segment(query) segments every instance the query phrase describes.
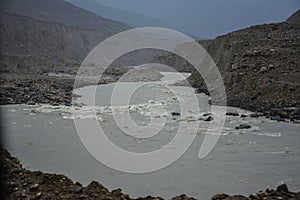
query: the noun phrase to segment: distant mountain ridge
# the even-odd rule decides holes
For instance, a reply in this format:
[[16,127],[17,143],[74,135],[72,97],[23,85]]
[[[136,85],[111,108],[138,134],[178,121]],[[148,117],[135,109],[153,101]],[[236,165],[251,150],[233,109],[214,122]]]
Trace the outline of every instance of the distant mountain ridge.
[[92,12],[98,15],[111,19],[124,22],[134,27],[156,26],[166,26],[165,24],[157,20],[148,17],[138,13],[131,11],[122,10],[117,8],[115,8],[101,4],[99,1],[93,0],[64,0],[76,6]]
[[[79,7],[92,12],[98,15],[106,17],[115,20],[121,21],[135,28],[144,27],[162,27],[166,28],[175,29],[177,29],[161,21],[145,16],[142,14],[133,11],[129,11],[116,8],[104,5],[99,2],[101,1],[93,0],[64,0],[71,3]],[[184,33],[192,38],[196,40],[201,40],[204,39],[200,37],[180,30],[176,30]]]
[[59,23],[65,25],[75,27],[102,31],[100,32],[111,34],[125,30],[130,28],[129,26],[123,23],[116,21],[104,18],[86,10],[79,8],[70,3],[66,2],[62,0],[2,0],[0,6],[0,11],[2,12],[15,13],[19,15],[32,17],[32,18],[44,21]]
[[32,73],[40,73],[46,69],[51,71],[54,67],[61,68],[68,66],[78,66],[89,52],[102,41],[111,36],[122,31],[130,29],[128,25],[120,22],[104,18],[93,13],[77,7],[69,3],[62,0],[2,0],[0,6],[0,29],[1,71],[11,72]]
[[62,67],[76,65],[80,64],[89,51],[91,50],[99,43],[109,36],[107,34],[100,31],[76,28],[75,27],[67,26],[57,23],[38,20],[31,17],[8,13],[0,13],[0,24],[1,28],[0,37],[1,42],[0,46],[1,52],[1,71],[29,73],[38,73],[47,68],[52,68],[56,66]]

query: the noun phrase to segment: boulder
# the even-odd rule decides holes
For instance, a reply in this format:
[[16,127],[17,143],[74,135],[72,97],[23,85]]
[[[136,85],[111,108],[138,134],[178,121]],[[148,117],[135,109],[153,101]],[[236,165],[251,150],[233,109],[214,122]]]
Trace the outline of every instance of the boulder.
[[178,112],[171,112],[171,115],[174,116],[179,116],[182,115]]
[[239,116],[239,113],[236,111],[230,111],[225,113],[227,114],[225,115],[230,116]]

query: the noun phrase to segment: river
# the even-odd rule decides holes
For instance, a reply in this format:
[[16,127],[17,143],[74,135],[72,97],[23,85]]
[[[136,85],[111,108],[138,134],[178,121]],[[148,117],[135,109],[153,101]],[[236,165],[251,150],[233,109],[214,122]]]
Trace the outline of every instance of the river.
[[[287,183],[290,189],[298,190],[300,186],[299,168],[300,164],[300,125],[289,123],[271,121],[263,117],[258,118],[227,116],[221,136],[211,153],[203,159],[198,158],[199,150],[205,135],[201,130],[207,128],[209,122],[199,121],[199,130],[190,130],[185,134],[195,134],[195,140],[187,151],[175,162],[169,166],[157,171],[141,174],[124,173],[110,168],[95,159],[84,147],[76,130],[71,107],[63,106],[37,105],[10,105],[1,107],[4,136],[4,146],[12,155],[18,157],[26,168],[47,172],[64,174],[73,180],[86,185],[92,180],[96,180],[111,190],[118,188],[132,197],[145,196],[160,196],[168,199],[177,195],[184,194],[201,199],[209,199],[218,192],[225,192],[231,194],[244,194],[248,195],[268,187],[274,187],[283,182]],[[185,121],[186,124],[195,122],[200,113],[181,113],[181,116],[172,116],[170,112],[181,112],[178,108],[179,101],[169,89],[175,90],[179,96],[187,101],[194,95],[194,89],[187,87],[171,85],[189,75],[188,74],[163,73],[164,77],[160,82],[140,83],[120,83],[119,94],[115,99],[113,107],[111,103],[111,96],[115,84],[97,85],[96,104],[97,119],[107,136],[113,143],[126,150],[136,152],[148,152],[160,148],[172,140],[181,121]],[[115,122],[111,112],[123,114],[128,108],[136,123],[140,125],[148,125],[150,116],[167,121],[166,125],[157,135],[147,138],[132,137],[123,133],[121,128],[130,130],[135,128],[130,126],[119,128]],[[80,96],[77,101],[88,106],[77,106],[83,119],[92,118],[94,111],[90,109],[91,99],[88,95],[96,86],[89,86],[73,91]],[[209,98],[203,94],[197,94],[201,113],[210,113],[210,107],[207,102]],[[127,94],[129,89],[137,87],[141,85],[132,96],[129,102],[130,107],[122,101],[122,97]],[[234,128],[241,124],[251,124],[251,129],[239,130]],[[236,108],[227,108],[231,110],[235,110],[242,114],[250,115],[249,111]],[[149,133],[153,131],[150,126]],[[215,120],[219,117],[214,116]]]

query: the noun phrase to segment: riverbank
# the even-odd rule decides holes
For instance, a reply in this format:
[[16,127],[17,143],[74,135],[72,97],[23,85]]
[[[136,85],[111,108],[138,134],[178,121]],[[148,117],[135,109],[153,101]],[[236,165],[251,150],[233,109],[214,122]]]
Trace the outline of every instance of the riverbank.
[[[2,73],[0,76],[0,105],[19,104],[24,104],[33,105],[38,103],[54,105],[64,105],[68,106],[72,105],[72,94],[74,83],[76,76],[76,71],[75,69],[62,73],[53,72],[52,75],[46,74],[30,74],[8,73]],[[142,68],[124,67],[118,67],[114,68],[110,68],[105,71],[98,82],[98,84],[106,84],[121,81],[125,82],[126,81],[134,82],[139,81],[158,81],[162,76],[160,73]],[[90,69],[87,75],[87,78],[80,81],[80,85],[76,86],[82,87],[90,85],[95,83],[94,79],[89,79],[89,75],[93,73],[95,79],[95,74],[100,74],[99,69]]]
[[[279,23],[258,25],[232,32],[208,41],[198,41],[206,49],[218,68],[222,76],[226,91],[227,105],[261,113],[268,117],[273,117],[285,119],[296,120],[300,120],[300,78],[300,73],[299,69],[300,63],[299,55],[300,39],[300,24],[285,23]],[[197,88],[198,92],[209,94],[205,82],[197,71],[186,61],[174,54],[162,54],[153,60],[158,63],[169,65],[180,71],[193,71],[189,81],[193,87]]]
[[[17,158],[11,156],[5,149],[1,149],[2,172],[4,172],[3,182],[5,193],[2,197],[9,199],[70,199],[74,200],[79,199],[119,199],[128,200],[133,199],[129,195],[122,193],[121,189],[110,191],[98,182],[93,181],[85,187],[81,184],[77,182],[76,183],[72,182],[69,178],[63,175],[44,173],[40,171],[32,171],[25,169]],[[214,200],[242,200],[281,199],[296,200],[300,199],[300,192],[290,192],[284,183],[283,185],[278,186],[276,190],[272,189],[266,189],[265,191],[261,191],[256,194],[252,194],[248,197],[240,195],[235,195],[231,196],[223,193],[217,194],[211,198]],[[194,198],[183,195],[172,198],[175,200],[193,200]],[[147,196],[147,197],[135,198],[141,200],[158,200],[163,198]]]

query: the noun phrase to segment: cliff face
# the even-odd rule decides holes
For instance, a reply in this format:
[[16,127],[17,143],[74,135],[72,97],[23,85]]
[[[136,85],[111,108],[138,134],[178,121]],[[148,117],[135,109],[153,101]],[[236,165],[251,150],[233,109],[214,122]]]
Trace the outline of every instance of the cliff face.
[[[278,115],[289,118],[300,118],[300,24],[279,23],[277,24],[259,25],[224,35],[213,40],[205,47],[210,55],[214,60],[222,75],[226,89],[228,105],[263,112],[268,115]],[[206,85],[201,77],[198,73],[194,72],[189,79],[191,84],[197,88],[199,92],[207,92]],[[185,67],[179,66],[183,63],[177,62],[175,68],[180,69]],[[161,60],[167,61],[173,59],[166,56],[165,58],[161,57]]]

